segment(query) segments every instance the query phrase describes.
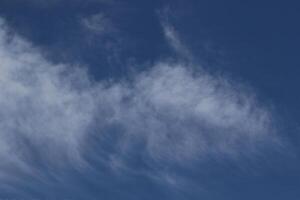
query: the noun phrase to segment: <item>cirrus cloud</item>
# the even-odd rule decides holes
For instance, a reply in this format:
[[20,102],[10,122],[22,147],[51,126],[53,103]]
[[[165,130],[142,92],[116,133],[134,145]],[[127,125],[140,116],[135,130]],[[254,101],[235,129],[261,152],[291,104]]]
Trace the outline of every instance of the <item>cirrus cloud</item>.
[[[54,64],[44,58],[41,52],[24,39],[16,35],[9,34],[5,23],[1,20],[0,31],[0,140],[0,185],[5,185],[15,177],[17,172],[36,173],[38,163],[51,166],[59,171],[60,166],[76,167],[90,164],[86,156],[86,150],[94,147],[89,142],[92,137],[99,138],[91,155],[116,169],[120,167],[131,168],[133,157],[141,157],[146,164],[175,165],[182,166],[195,164],[205,161],[206,157],[236,159],[242,156],[251,156],[257,154],[265,146],[279,144],[272,115],[268,108],[257,101],[254,94],[246,90],[240,84],[225,77],[211,75],[203,69],[198,69],[186,63],[179,63],[159,62],[150,69],[135,75],[129,80],[94,82],[83,67],[73,66],[66,64]],[[107,138],[114,136],[113,142],[109,143]],[[171,33],[167,32],[167,36],[174,40]],[[176,42],[175,48],[179,49]]]

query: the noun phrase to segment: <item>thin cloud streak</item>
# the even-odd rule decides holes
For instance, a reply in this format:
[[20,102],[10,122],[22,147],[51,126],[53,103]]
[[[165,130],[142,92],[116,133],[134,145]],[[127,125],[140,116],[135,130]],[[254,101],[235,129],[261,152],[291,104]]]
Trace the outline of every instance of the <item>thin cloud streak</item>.
[[158,16],[163,32],[166,41],[171,48],[177,55],[179,58],[188,59],[186,60],[191,61],[193,60],[193,56],[189,49],[188,48],[181,40],[178,33],[175,28],[170,21],[171,12],[167,6],[165,9],[161,10],[158,12]]
[[191,54],[188,49],[180,40],[178,34],[173,26],[166,22],[162,21],[162,26],[166,40],[168,41],[168,43],[173,50],[179,55],[184,57],[185,58],[191,59]]

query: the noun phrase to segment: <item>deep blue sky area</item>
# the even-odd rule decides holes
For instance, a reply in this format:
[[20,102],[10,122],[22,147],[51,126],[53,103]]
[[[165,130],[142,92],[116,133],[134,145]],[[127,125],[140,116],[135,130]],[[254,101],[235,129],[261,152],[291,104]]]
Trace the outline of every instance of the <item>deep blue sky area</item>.
[[[151,70],[155,64],[161,61],[189,63],[197,70],[205,70],[214,77],[223,76],[236,83],[246,85],[258,102],[271,110],[272,118],[276,121],[274,126],[283,144],[280,148],[274,151],[268,145],[259,148],[266,152],[248,159],[243,146],[238,146],[245,157],[231,159],[210,157],[199,163],[194,163],[187,159],[179,165],[153,161],[148,154],[138,155],[144,145],[133,145],[125,156],[130,169],[115,173],[103,161],[94,158],[94,154],[107,158],[105,151],[116,151],[113,146],[119,144],[114,140],[122,134],[122,127],[104,127],[105,131],[111,134],[102,138],[88,138],[89,146],[84,154],[91,166],[86,168],[58,167],[48,166],[42,153],[33,153],[39,149],[31,149],[34,158],[30,162],[37,167],[37,173],[43,180],[18,172],[15,176],[21,176],[23,181],[16,182],[12,180],[0,185],[0,199],[123,199],[164,200],[171,199],[236,200],[240,199],[275,200],[298,200],[300,196],[300,126],[300,95],[299,91],[300,81],[300,28],[299,24],[300,14],[300,2],[295,1],[261,0],[247,1],[227,0],[66,0],[0,0],[0,17],[4,19],[10,34],[27,39],[51,63],[62,63],[72,66],[82,66],[87,68],[89,77],[95,83],[110,80],[114,81],[131,79],[136,74]],[[176,34],[181,45],[179,50],[170,45],[164,31],[164,21],[168,24]],[[176,185],[158,181],[169,176],[184,183]],[[219,126],[208,130],[218,132]],[[130,123],[141,123],[139,120]],[[188,57],[183,51],[188,52]],[[192,118],[190,124],[194,123]]]

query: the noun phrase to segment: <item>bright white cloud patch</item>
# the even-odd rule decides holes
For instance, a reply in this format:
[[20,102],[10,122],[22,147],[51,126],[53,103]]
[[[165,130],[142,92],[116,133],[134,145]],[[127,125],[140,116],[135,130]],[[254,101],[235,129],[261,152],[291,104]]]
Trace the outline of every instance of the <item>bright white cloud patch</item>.
[[[70,161],[83,162],[86,143],[91,134],[100,137],[118,132],[122,135],[117,140],[112,148],[117,149],[113,152],[103,150],[112,160],[113,164],[117,164],[132,153],[142,155],[149,159],[166,164],[171,163],[180,165],[186,161],[197,162],[208,156],[234,158],[240,155],[250,155],[256,152],[258,146],[272,144],[276,139],[272,125],[272,117],[266,108],[260,105],[251,94],[245,92],[235,83],[231,83],[224,78],[211,76],[202,70],[195,73],[192,67],[179,64],[158,63],[149,70],[134,76],[133,81],[123,81],[111,83],[104,82],[94,83],[90,80],[83,69],[65,64],[55,65],[43,58],[40,52],[23,39],[17,36],[8,35],[6,26],[1,21],[0,40],[0,159],[0,181],[11,172],[11,163],[15,166],[16,170],[30,170],[33,156],[50,165],[61,164]],[[95,157],[99,154],[94,151]]]

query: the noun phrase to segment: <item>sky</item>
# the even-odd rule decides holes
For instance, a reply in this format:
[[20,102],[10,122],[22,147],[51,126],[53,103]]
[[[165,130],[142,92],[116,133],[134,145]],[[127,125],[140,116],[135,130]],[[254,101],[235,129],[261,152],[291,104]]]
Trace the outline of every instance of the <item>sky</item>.
[[269,1],[265,0],[244,2],[233,0],[223,1],[215,0],[0,0],[0,199],[15,200],[90,199],[121,200],[233,200],[237,199],[280,200],[284,199],[297,200],[300,196],[300,95],[298,91],[300,70],[299,64],[300,29],[298,25],[300,4],[295,1]]

